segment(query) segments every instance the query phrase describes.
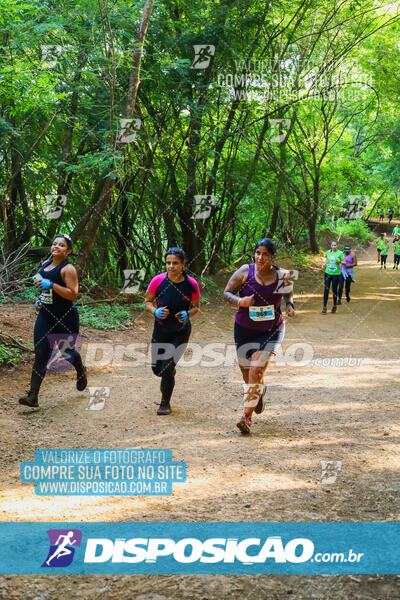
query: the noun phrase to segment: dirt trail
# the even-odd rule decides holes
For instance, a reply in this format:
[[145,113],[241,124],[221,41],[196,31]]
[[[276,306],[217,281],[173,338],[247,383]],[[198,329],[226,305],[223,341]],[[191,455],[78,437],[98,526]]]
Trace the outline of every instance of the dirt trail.
[[[112,388],[103,411],[87,411],[88,394],[75,391],[72,374],[48,375],[43,386],[40,411],[25,410],[15,402],[24,387],[30,369],[14,369],[0,384],[3,409],[2,414],[0,516],[1,520],[75,521],[399,521],[400,460],[399,443],[400,436],[398,387],[400,359],[400,273],[392,270],[392,248],[386,272],[378,270],[374,243],[360,255],[350,302],[342,304],[334,314],[321,315],[323,283],[321,271],[300,278],[296,290],[296,318],[288,320],[283,352],[294,344],[309,344],[315,364],[273,364],[265,380],[270,387],[267,411],[255,419],[252,437],[241,436],[234,426],[241,412],[242,383],[238,366],[178,368],[172,415],[157,418],[155,401],[159,401],[159,382],[148,367],[107,367],[91,371],[89,385]],[[79,598],[218,598],[321,599],[346,598],[375,599],[400,598],[400,577],[394,576],[109,576],[19,577],[0,577],[0,598]],[[93,497],[34,497],[33,485],[19,483],[19,461],[33,459],[35,448],[172,448],[174,459],[187,462],[187,483],[175,485],[172,497],[97,498]],[[202,345],[211,342],[233,344],[234,310],[217,301],[205,306],[193,325],[192,341]],[[140,313],[137,327],[133,331],[111,332],[86,331],[85,341],[126,344],[134,341],[149,342],[152,318]],[[321,459],[343,462],[335,484],[321,485]],[[328,366],[321,358],[363,359],[357,366]],[[28,307],[17,307],[7,318],[19,320]]]

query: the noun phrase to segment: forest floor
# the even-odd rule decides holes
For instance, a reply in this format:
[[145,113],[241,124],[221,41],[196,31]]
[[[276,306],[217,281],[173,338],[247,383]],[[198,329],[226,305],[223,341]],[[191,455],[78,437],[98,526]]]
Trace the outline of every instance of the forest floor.
[[[18,405],[18,396],[26,389],[30,371],[28,362],[1,372],[0,521],[21,521],[395,521],[399,521],[400,460],[399,383],[400,351],[400,272],[392,270],[392,248],[387,271],[378,270],[374,242],[360,254],[350,301],[339,306],[337,314],[330,314],[331,297],[326,315],[322,315],[323,273],[318,269],[301,272],[295,287],[296,317],[288,320],[283,352],[296,343],[312,345],[313,358],[361,358],[355,366],[328,366],[326,361],[302,366],[294,364],[271,365],[265,380],[270,387],[266,412],[254,419],[252,436],[242,436],[234,425],[241,414],[242,382],[238,366],[200,367],[178,366],[171,416],[157,417],[155,401],[159,401],[159,381],[148,367],[119,367],[110,365],[89,371],[89,385],[111,387],[104,410],[87,410],[89,393],[76,391],[73,373],[48,374],[42,388],[39,410],[31,411]],[[196,575],[11,576],[0,576],[0,599],[56,600],[60,598],[161,600],[168,599],[318,599],[394,600],[400,598],[400,576]],[[35,448],[172,448],[173,459],[187,462],[187,482],[175,485],[173,495],[165,497],[35,497],[32,484],[19,483],[20,461],[33,460]],[[218,298],[201,308],[201,314],[194,318],[191,341],[203,345],[212,342],[233,344],[234,311]],[[83,330],[84,349],[88,342],[119,344],[150,341],[152,317],[135,310],[135,328],[122,331]],[[31,342],[34,314],[30,305],[8,305],[2,308],[0,323],[3,331]],[[342,467],[334,484],[322,484],[321,460],[341,461]]]

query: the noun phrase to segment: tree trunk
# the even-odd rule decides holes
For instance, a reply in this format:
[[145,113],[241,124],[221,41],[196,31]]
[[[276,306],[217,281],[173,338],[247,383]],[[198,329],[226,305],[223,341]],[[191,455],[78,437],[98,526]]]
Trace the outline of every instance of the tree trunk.
[[[111,196],[116,180],[114,177],[108,176],[104,178],[98,202],[94,208],[93,215],[87,227],[82,243],[81,252],[77,264],[77,268],[80,278],[87,270],[97,234],[109,204]],[[140,70],[143,47],[152,11],[154,0],[146,0],[142,15],[132,60],[133,66],[130,76],[127,100],[124,116],[125,119],[131,119],[135,108],[138,87],[140,80]],[[115,144],[119,147],[121,140]]]
[[311,252],[313,253],[317,253],[319,252],[319,248],[316,237],[316,227],[317,219],[316,215],[314,215],[308,219],[307,220],[308,233],[310,245]]

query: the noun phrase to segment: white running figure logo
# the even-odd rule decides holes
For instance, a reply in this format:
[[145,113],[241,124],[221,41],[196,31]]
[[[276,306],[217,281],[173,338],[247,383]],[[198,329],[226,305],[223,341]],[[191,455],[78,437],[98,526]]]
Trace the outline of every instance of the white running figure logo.
[[[58,538],[56,542],[57,548],[53,554],[46,562],[47,565],[50,566],[50,562],[56,557],[61,557],[66,555],[71,554],[71,550],[65,546],[69,544],[73,545],[78,541],[70,538],[74,536],[73,531],[69,531],[68,534],[61,534]],[[64,540],[61,543],[60,540],[62,539]]]

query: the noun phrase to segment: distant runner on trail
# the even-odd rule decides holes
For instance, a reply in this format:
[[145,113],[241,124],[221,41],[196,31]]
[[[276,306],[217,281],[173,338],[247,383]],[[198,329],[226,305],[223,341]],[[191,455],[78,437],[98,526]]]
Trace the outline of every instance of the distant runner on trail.
[[285,320],[280,308],[282,296],[286,301],[286,316],[290,317],[294,316],[293,289],[288,272],[273,265],[276,255],[276,246],[268,237],[258,242],[255,248],[255,262],[242,265],[230,278],[224,291],[224,299],[237,308],[234,329],[234,335],[239,365],[245,385],[244,413],[237,425],[241,432],[246,434],[250,433],[253,412],[260,413],[264,410],[266,389],[264,382],[264,374],[273,357],[277,353],[285,334]]
[[385,268],[386,270],[386,263],[389,250],[390,243],[388,239],[385,238],[382,243],[381,253],[380,254],[381,260],[381,264],[380,269]]
[[322,314],[327,314],[327,305],[330,287],[332,284],[333,306],[331,310],[332,313],[336,313],[337,307],[337,295],[340,273],[340,264],[343,259],[344,261],[344,255],[342,251],[338,249],[336,240],[331,242],[331,249],[327,251],[324,263],[322,267],[324,270],[324,293]]
[[38,313],[34,328],[34,341],[35,359],[32,370],[30,388],[26,395],[19,399],[20,404],[30,407],[38,407],[38,396],[40,387],[50,364],[49,359],[56,343],[62,356],[74,366],[77,374],[76,387],[79,391],[83,391],[87,385],[87,374],[82,362],[81,356],[75,347],[76,339],[79,332],[79,314],[74,302],[77,298],[79,285],[77,273],[75,267],[67,260],[73,249],[73,245],[70,237],[65,234],[56,234],[51,247],[52,258],[44,263],[35,277],[36,285],[41,291],[40,298],[35,302],[35,307]]
[[381,233],[379,237],[378,236],[376,244],[377,248],[377,262],[380,263],[381,249],[382,251],[383,244],[385,240],[385,234],[383,233]]
[[175,383],[176,365],[184,353],[191,333],[191,325],[190,318],[199,312],[200,300],[200,291],[196,280],[189,276],[184,268],[186,260],[183,249],[174,247],[167,250],[165,255],[166,267],[167,271],[156,276],[151,280],[145,295],[146,310],[154,316],[154,328],[151,342],[152,356],[152,369],[155,375],[161,378],[161,389],[162,397],[160,405],[157,411],[157,415],[168,415],[171,411],[170,402]]
[[342,297],[343,290],[344,284],[345,286],[346,299],[348,303],[351,301],[350,294],[351,283],[355,282],[354,275],[354,268],[357,264],[357,258],[355,252],[351,250],[350,246],[344,246],[344,260],[341,261],[340,268],[339,288],[338,299],[338,303],[340,306]]
[[395,240],[394,241],[394,264],[393,269],[394,269],[398,270],[400,259],[400,236],[396,236]]
[[395,225],[394,229],[393,230],[393,234],[392,232],[393,237],[397,237],[395,236],[400,235],[400,227],[399,225]]
[[388,222],[390,223],[393,217],[394,212],[393,208],[390,208],[388,212]]

